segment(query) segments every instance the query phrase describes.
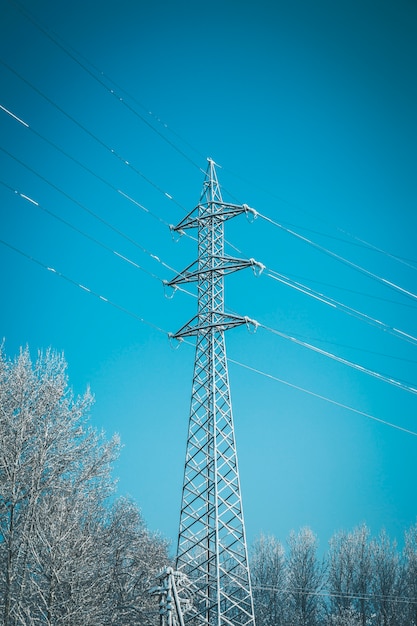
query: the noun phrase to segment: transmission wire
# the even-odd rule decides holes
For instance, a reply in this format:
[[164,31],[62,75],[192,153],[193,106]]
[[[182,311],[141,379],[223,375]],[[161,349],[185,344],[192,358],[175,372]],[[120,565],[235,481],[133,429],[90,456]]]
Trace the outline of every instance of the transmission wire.
[[405,295],[417,300],[417,294],[414,293],[376,274],[349,260],[305,237],[297,232],[286,227],[274,220],[260,213],[256,214],[269,223],[310,245],[316,249],[353,268],[387,286]]
[[348,410],[372,420],[398,430],[417,437],[417,432],[415,432],[387,421],[360,410],[317,393],[290,382],[286,381],[271,374],[245,364],[232,358],[228,357],[228,361],[243,368],[280,383],[294,389],[330,403],[341,408]]
[[[38,22],[34,15],[25,9],[20,3],[15,0],[9,0],[32,24],[76,63],[89,75],[135,115],[190,163],[200,171],[204,173],[201,167],[197,164],[186,154],[152,125],[147,119],[132,107],[121,97],[98,77],[97,73],[111,81],[117,88],[121,89],[145,111],[146,107],[109,77],[92,63],[67,43],[64,45],[62,37],[50,32]],[[358,241],[358,245],[374,250],[387,256],[392,259],[404,264],[413,269],[417,270],[415,265],[398,256],[388,252],[360,238],[337,226],[333,225],[339,231]],[[79,59],[76,55],[84,59],[95,70],[96,74],[86,67]],[[292,203],[288,203],[294,206],[299,210],[308,214],[305,210]],[[174,199],[161,189],[156,187],[169,198]],[[186,142],[196,153],[200,154],[192,145]],[[168,124],[163,124],[163,128],[168,128]],[[173,133],[179,138],[183,140],[177,133]],[[152,184],[154,183],[145,177],[146,180]],[[141,172],[138,171],[139,175],[144,176]],[[57,42],[57,36],[61,41]],[[323,234],[327,236],[337,239],[329,235]],[[123,161],[125,160],[116,154]],[[328,220],[321,220],[326,223]],[[160,118],[156,118],[160,122]],[[415,294],[412,296],[417,298]],[[402,291],[407,292],[399,288]]]
[[[63,218],[45,207],[40,203],[29,196],[15,189],[0,179],[0,184],[1,184],[15,194],[36,206],[47,214],[87,239],[111,253],[123,261],[124,261],[155,279],[165,287],[165,280],[137,263],[128,257],[100,241],[96,238],[86,233]],[[147,251],[147,254],[154,260],[158,262],[171,271],[176,272],[176,270],[161,260],[159,256]],[[179,291],[196,298],[197,296],[179,285],[175,285],[175,291]]]
[[[259,217],[290,234],[302,240],[325,253],[354,268],[388,286],[398,291],[417,300],[417,295],[384,278],[377,275],[347,259],[335,253],[292,230],[275,221],[263,214],[257,213]],[[186,208],[176,201],[170,194],[166,192],[116,152],[77,121],[30,83],[0,58],[0,62],[43,97],[72,121],[114,155],[124,164],[131,168],[139,175],[166,197],[186,211]],[[14,115],[16,119],[20,120]]]
[[[363,416],[367,418],[410,435],[417,436],[416,432],[410,430],[392,423],[350,406],[331,399],[327,397],[289,382],[250,366],[229,357],[226,359],[231,363],[297,390],[330,403],[331,404]],[[92,290],[84,285],[68,277],[62,273],[38,260],[34,257],[22,251],[16,247],[0,239],[0,243],[46,270],[53,273],[82,290],[111,305],[126,314],[164,334],[170,339],[171,333],[148,321],[134,313]],[[186,340],[182,340],[181,344],[194,345]]]
[[257,589],[263,591],[268,591],[276,593],[289,594],[309,595],[340,598],[347,599],[372,600],[386,600],[393,603],[413,604],[417,604],[417,600],[409,596],[403,596],[380,594],[359,594],[347,592],[337,592],[324,589],[318,590],[311,590],[299,588],[282,588],[266,585],[258,585],[252,585],[252,589]]
[[24,252],[16,247],[1,239],[0,238],[0,243],[21,255],[22,256],[38,265],[49,272],[53,273],[75,286],[99,299],[101,301],[105,302],[126,314],[156,330],[168,336],[167,331],[150,322],[133,312],[112,301],[106,297],[99,294],[83,284],[78,282],[52,267],[49,266],[30,255]]
[[[272,273],[267,273],[266,275],[303,293],[309,296],[322,301],[326,304],[332,306],[341,307],[344,312],[365,319],[369,322],[382,327],[393,335],[412,342],[417,341],[417,339],[409,334],[389,326],[372,317],[355,310],[347,306],[310,289],[304,285],[293,283],[288,278],[270,269]],[[153,213],[136,200],[121,190],[115,187],[105,179],[94,172],[75,158],[70,155],[61,148],[42,135],[34,129],[26,122],[9,110],[0,104],[0,108],[10,116],[29,129],[36,135],[61,152],[91,174],[146,212],[151,214],[157,220],[169,227],[169,224]]]
[[[145,273],[159,282],[164,285],[164,279],[144,268],[136,262],[108,246],[92,236],[88,234],[53,212],[29,196],[15,189],[0,179],[1,184],[13,193],[18,195],[22,198],[36,206],[47,214],[65,225],[92,242],[113,254],[124,261]],[[162,261],[158,256],[148,252],[149,256],[153,259],[161,263],[166,267],[178,274],[178,272]],[[176,289],[189,295],[195,298],[196,295],[177,285]],[[264,328],[278,334],[285,338],[289,338],[286,334],[261,326]],[[326,354],[319,349],[309,345],[309,347]],[[301,345],[308,346],[306,343],[298,340]],[[380,356],[390,356],[386,355],[377,354]],[[333,355],[333,358],[340,359],[334,355]],[[340,344],[332,343],[335,345],[340,346]],[[286,285],[285,281],[281,281]],[[296,341],[296,339],[290,338]]]
[[389,384],[400,388],[410,393],[417,394],[417,388],[408,383],[398,380],[365,367],[359,364],[322,349],[309,343],[300,340],[283,332],[260,323],[258,326],[270,333],[285,339],[338,362]]
[[7,63],[2,59],[0,59],[0,63],[19,78],[23,82],[29,86],[44,99],[72,122],[86,133],[119,160],[124,165],[128,167],[158,191],[165,197],[170,200],[184,211],[187,212],[187,209],[176,200],[172,195],[165,191],[144,174],[141,170],[137,169],[132,163],[123,157],[115,150],[109,146],[103,141],[74,118],[36,87],[15,70]]
[[[375,278],[383,282],[388,285],[397,289],[404,293],[413,297],[417,298],[417,296],[393,283],[381,277],[379,277],[365,269],[351,262],[337,254],[330,251],[300,235],[294,231],[290,231],[292,230],[286,228],[280,224],[263,215],[259,214],[262,218],[268,221],[278,227],[283,229],[287,232],[298,237],[325,252],[328,254],[330,254],[340,260],[352,266],[356,269],[358,269]],[[299,342],[302,346],[304,344],[305,346],[320,352],[323,354],[325,354],[331,358],[335,358],[335,359],[350,365],[350,366],[372,374],[370,375],[376,376],[385,380],[388,382],[389,379],[392,384],[396,384],[405,388],[402,384],[397,381],[395,381],[386,377],[375,372],[371,372],[370,370],[366,370],[366,368],[363,368],[357,364],[354,364],[346,360],[326,352],[314,347],[315,346],[309,346],[304,342]],[[41,178],[60,191],[65,195],[84,209],[91,213],[98,219],[102,221],[104,221],[104,220],[95,214],[75,200],[66,194],[60,190],[54,185],[41,176]],[[27,127],[29,127],[29,125],[12,113],[6,109],[4,108],[6,107],[1,106],[1,108],[18,121]],[[5,152],[10,156],[15,159],[24,166],[27,167],[22,162],[12,155],[6,151],[7,150],[1,149]],[[416,390],[408,385],[407,389],[413,392],[416,392]],[[31,171],[40,176],[40,175],[30,168],[27,168]],[[116,229],[115,229],[118,233],[123,235],[121,232]],[[26,197],[26,199],[28,199],[33,202],[33,201],[23,195],[22,197]],[[274,333],[273,329],[267,329]],[[161,191],[162,191],[158,186],[157,188]],[[55,147],[56,147],[55,144],[51,144]],[[281,334],[281,336],[286,336],[283,334]],[[128,165],[127,161],[124,162]],[[132,200],[129,196],[128,199]],[[106,223],[108,226],[108,222],[103,222]],[[129,263],[129,259],[124,259],[127,260]],[[114,153],[114,151],[110,149],[113,153]],[[148,251],[144,250],[148,253],[150,253]],[[276,331],[277,334],[280,331]],[[130,238],[128,240],[132,241]],[[37,135],[36,131],[34,131]],[[125,194],[123,193],[123,195],[127,195]],[[295,338],[291,338],[292,340]],[[289,338],[288,336],[285,337]],[[167,195],[166,192],[165,195]],[[173,268],[168,268],[171,269]]]
[[[277,330],[260,324],[261,327],[270,332],[330,358],[393,385],[413,393],[417,393],[417,389],[407,384],[364,367],[358,364],[323,350],[317,347],[297,339]],[[158,257],[132,239],[110,224],[105,220],[53,184],[34,170],[15,157],[5,149],[1,148],[0,149],[35,174],[84,210],[126,239],[138,247],[144,252],[159,262],[165,267],[171,271],[177,273],[175,269],[169,266]],[[126,257],[112,250],[113,253],[133,265],[137,265]],[[23,195],[22,197],[39,206],[37,202],[27,196]],[[416,339],[397,329],[393,329],[411,339]],[[324,301],[320,296],[320,300]],[[158,280],[161,280],[155,275]],[[331,306],[336,306],[332,303]]]
[[10,157],[34,174],[54,189],[63,195],[69,200],[78,206],[83,210],[115,232],[120,236],[128,241],[143,252],[161,263],[165,267],[171,271],[175,272],[174,268],[171,267],[160,260],[157,256],[152,254],[149,250],[129,236],[124,233],[119,229],[108,222],[103,218],[80,202],[54,184],[35,170],[23,162],[5,149],[0,146],[0,150],[7,154]]
[[[118,94],[104,82],[93,72],[84,65],[68,48],[68,46],[56,40],[56,36],[52,35],[48,30],[41,26],[34,16],[19,3],[14,0],[8,0],[16,6],[35,27],[66,54],[77,64],[91,77],[99,84],[106,89],[106,91],[114,97],[160,137],[189,162],[200,171],[204,171],[194,161],[159,131],[142,115],[131,106]],[[100,75],[105,76],[104,73],[97,69],[91,62],[87,61]],[[78,52],[76,54],[80,56]]]
[[[62,148],[37,131],[30,125],[7,108],[0,104],[0,109],[5,112],[37,136],[50,145],[55,149],[71,160],[83,169],[123,197],[159,222],[172,231],[172,225],[138,201],[122,190],[116,187],[106,179],[102,177],[76,158],[68,153]],[[197,239],[184,230],[181,234],[192,240],[196,241]]]
[[274,280],[292,288],[304,294],[333,308],[341,311],[364,322],[379,328],[384,331],[400,339],[413,344],[417,344],[417,337],[389,325],[371,316],[310,288],[279,273],[274,270],[269,270],[264,274],[268,277]]

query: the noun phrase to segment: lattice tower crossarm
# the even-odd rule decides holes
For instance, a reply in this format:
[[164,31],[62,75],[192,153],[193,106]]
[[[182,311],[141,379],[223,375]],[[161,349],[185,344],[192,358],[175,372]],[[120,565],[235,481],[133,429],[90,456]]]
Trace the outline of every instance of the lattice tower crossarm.
[[224,275],[246,267],[263,268],[253,259],[246,261],[226,256],[224,252],[224,221],[241,214],[254,211],[245,205],[236,205],[223,202],[213,160],[209,159],[201,197],[198,206],[174,228],[179,231],[196,227],[198,231],[198,260],[167,284],[171,286],[196,280],[198,293],[198,314],[172,336],[178,339],[192,335],[196,335],[196,348],[192,392],[177,550],[176,569],[187,574],[195,591],[193,609],[184,616],[185,623],[195,626],[255,626],[248,559],[228,374],[224,331],[242,324],[254,322],[248,318],[227,314],[224,310]]

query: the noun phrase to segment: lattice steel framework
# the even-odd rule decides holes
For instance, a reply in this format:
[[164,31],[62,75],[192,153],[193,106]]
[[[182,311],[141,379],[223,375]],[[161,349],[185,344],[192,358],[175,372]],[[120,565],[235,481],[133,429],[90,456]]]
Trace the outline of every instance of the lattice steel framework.
[[171,286],[197,281],[198,299],[198,314],[172,336],[178,339],[196,335],[196,349],[179,530],[176,569],[187,574],[195,590],[193,609],[184,616],[185,623],[200,626],[254,626],[253,607],[240,487],[224,335],[225,330],[254,321],[224,312],[224,275],[248,267],[259,268],[260,264],[253,260],[244,260],[224,255],[224,221],[243,213],[255,213],[246,205],[237,205],[223,202],[214,162],[208,158],[208,166],[199,203],[173,230],[198,229],[198,260],[167,284]]

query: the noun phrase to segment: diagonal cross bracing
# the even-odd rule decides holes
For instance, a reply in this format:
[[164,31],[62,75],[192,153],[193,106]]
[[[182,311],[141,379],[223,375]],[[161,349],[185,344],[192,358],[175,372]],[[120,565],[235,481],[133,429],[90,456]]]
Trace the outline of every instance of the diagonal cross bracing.
[[196,347],[179,532],[177,550],[177,570],[187,573],[195,591],[193,607],[184,617],[185,624],[196,626],[255,626],[242,505],[224,336],[226,330],[252,321],[246,318],[224,313],[224,276],[242,268],[259,265],[253,260],[243,260],[226,256],[224,252],[224,222],[242,213],[254,212],[245,205],[237,205],[223,202],[214,162],[208,158],[208,166],[199,203],[173,230],[180,231],[191,228],[198,228],[198,259],[171,281],[170,286],[193,281],[197,283],[198,314],[172,336],[179,339],[196,335]]

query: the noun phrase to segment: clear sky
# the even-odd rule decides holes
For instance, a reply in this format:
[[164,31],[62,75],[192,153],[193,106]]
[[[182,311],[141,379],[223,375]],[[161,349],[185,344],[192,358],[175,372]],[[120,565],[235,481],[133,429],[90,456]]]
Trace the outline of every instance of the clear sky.
[[[1,0],[0,39],[0,143],[1,287],[0,332],[10,357],[27,343],[33,353],[51,346],[66,355],[70,383],[79,394],[90,384],[96,398],[91,420],[101,430],[120,433],[124,447],[116,469],[120,492],[136,499],[150,528],[176,542],[194,353],[190,346],[171,347],[165,332],[176,331],[196,313],[196,299],[182,292],[165,299],[162,283],[195,259],[196,243],[187,236],[173,242],[167,223],[175,224],[198,203],[208,156],[216,161],[224,199],[253,206],[262,216],[251,223],[243,216],[227,223],[228,254],[260,260],[267,268],[258,279],[249,269],[227,278],[226,307],[281,333],[281,337],[261,327],[252,335],[243,327],[228,332],[226,339],[248,542],[264,531],[284,541],[290,532],[308,524],[318,535],[323,550],[333,532],[366,522],[376,535],[383,527],[401,542],[403,530],[416,521],[417,429],[417,256],[416,243],[417,221],[417,6],[412,0],[334,0],[173,2],[110,1]],[[340,359],[314,351],[302,344],[311,345]],[[305,286],[303,292],[294,288],[294,280]]]

